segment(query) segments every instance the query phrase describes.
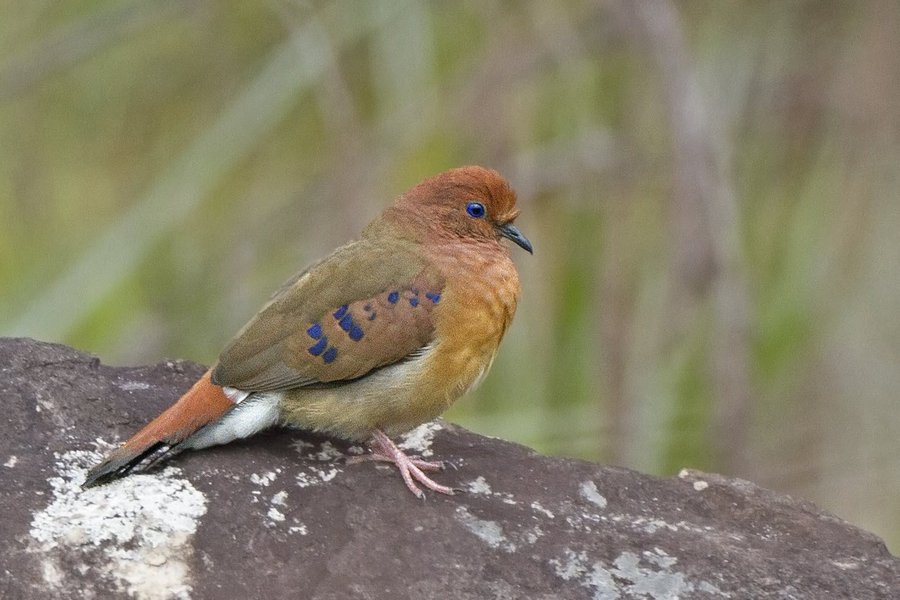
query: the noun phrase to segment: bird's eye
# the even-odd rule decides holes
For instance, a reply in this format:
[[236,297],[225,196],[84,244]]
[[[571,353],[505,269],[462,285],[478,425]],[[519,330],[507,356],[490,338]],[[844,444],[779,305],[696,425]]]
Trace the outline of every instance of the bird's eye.
[[485,216],[486,212],[484,205],[478,202],[469,202],[466,207],[467,214],[472,217],[477,219],[481,219]]

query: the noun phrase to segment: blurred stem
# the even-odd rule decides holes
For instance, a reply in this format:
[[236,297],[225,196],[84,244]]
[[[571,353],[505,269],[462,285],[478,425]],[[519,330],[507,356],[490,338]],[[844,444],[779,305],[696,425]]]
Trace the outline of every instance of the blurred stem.
[[0,101],[17,97],[45,79],[128,37],[153,25],[182,13],[195,3],[170,0],[148,2],[141,0],[133,0],[125,3],[112,3],[106,8],[89,13],[83,18],[59,27],[0,66]]
[[[7,329],[11,335],[27,335],[41,339],[63,339],[115,289],[165,234],[176,228],[230,170],[246,158],[253,149],[288,113],[299,95],[313,86],[329,64],[324,48],[328,47],[318,19],[314,18],[271,53],[269,61],[213,125],[196,138],[183,154],[177,157],[155,183],[147,195],[100,237],[59,279],[48,286]],[[337,46],[352,43],[374,28],[389,23],[390,13],[384,12],[381,19],[345,20],[340,30],[331,36]],[[339,1],[329,5],[319,16],[323,22],[334,22],[332,12],[346,9]]]
[[618,224],[628,222],[630,205],[625,202],[604,202],[604,217],[603,240],[606,259],[599,264],[606,266],[599,278],[602,284],[598,295],[601,299],[600,306],[600,330],[601,346],[604,350],[607,395],[606,404],[609,425],[604,458],[613,464],[626,465],[630,423],[632,408],[628,392],[628,363],[633,324],[635,294],[632,288],[633,277],[629,277],[629,267],[635,263],[628,258],[633,249],[628,245],[629,229]]
[[747,455],[751,400],[748,287],[740,242],[739,210],[727,167],[727,143],[707,103],[708,96],[701,88],[685,42],[683,31],[675,5],[667,0],[626,3],[626,10],[633,11],[651,55],[661,74],[673,144],[675,182],[672,199],[675,224],[675,256],[681,300],[690,303],[690,295],[712,293],[715,323],[710,364],[715,394],[713,440],[721,466],[729,473],[743,473],[749,463]]

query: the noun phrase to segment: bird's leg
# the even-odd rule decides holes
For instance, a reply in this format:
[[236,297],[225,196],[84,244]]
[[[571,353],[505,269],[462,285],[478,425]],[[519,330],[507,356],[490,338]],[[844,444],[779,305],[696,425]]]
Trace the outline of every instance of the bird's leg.
[[[392,453],[383,451],[382,446],[373,439],[373,447],[371,453],[346,458],[346,464],[358,464],[362,462],[373,461],[396,463]],[[448,465],[456,469],[456,467],[453,463],[444,461],[428,461],[417,455],[405,455],[411,464],[423,471],[428,471],[435,472],[444,470]]]
[[443,468],[442,463],[425,461],[419,458],[409,457],[380,430],[376,430],[373,434],[373,441],[371,454],[360,459],[370,458],[372,460],[391,462],[397,467],[408,489],[418,498],[423,498],[424,494],[416,482],[433,491],[450,495],[454,495],[454,490],[449,487],[439,484],[427,476],[423,471],[437,471]]

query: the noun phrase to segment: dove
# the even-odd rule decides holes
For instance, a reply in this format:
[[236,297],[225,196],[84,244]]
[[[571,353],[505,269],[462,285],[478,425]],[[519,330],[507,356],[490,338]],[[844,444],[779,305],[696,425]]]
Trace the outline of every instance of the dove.
[[519,214],[514,190],[498,172],[475,165],[450,170],[426,179],[402,194],[364,229],[360,236],[288,280],[226,346],[215,363],[181,398],[88,472],[84,487],[98,485],[150,467],[185,450],[224,444],[278,424],[317,432],[352,442],[370,442],[371,452],[364,459],[390,462],[397,467],[407,488],[418,497],[425,497],[421,487],[449,495],[455,490],[433,480],[426,472],[441,470],[442,463],[407,455],[390,439],[437,417],[486,375],[516,311],[521,285],[506,239],[532,254],[532,245],[513,222]]

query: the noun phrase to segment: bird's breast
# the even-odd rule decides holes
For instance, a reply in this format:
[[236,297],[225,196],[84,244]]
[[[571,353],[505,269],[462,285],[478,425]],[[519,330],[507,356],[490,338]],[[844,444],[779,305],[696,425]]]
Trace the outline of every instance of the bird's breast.
[[440,305],[436,307],[435,322],[435,342],[422,369],[422,382],[434,399],[443,405],[441,411],[460,396],[479,382],[488,371],[503,337],[515,313],[520,286],[517,271],[506,250],[497,244],[498,251],[486,252],[480,247],[462,247],[441,265],[446,281]]

